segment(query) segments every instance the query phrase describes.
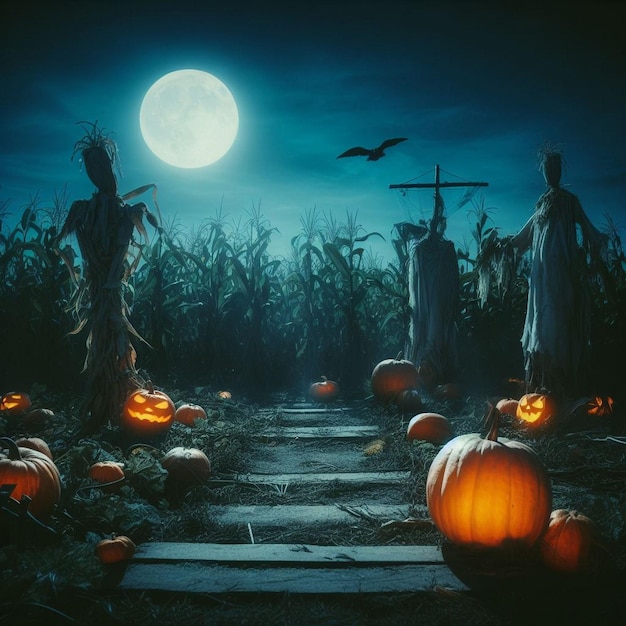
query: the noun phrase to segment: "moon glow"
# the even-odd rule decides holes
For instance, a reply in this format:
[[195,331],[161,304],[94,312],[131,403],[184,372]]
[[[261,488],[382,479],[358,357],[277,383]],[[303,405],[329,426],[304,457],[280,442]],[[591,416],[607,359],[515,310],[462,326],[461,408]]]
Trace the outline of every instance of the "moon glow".
[[182,168],[201,168],[216,162],[228,152],[236,137],[239,124],[238,108],[233,96],[224,83],[210,73],[191,69],[185,69],[168,73],[156,81],[145,94],[140,109],[140,127],[143,138],[149,148],[158,158],[171,165]]

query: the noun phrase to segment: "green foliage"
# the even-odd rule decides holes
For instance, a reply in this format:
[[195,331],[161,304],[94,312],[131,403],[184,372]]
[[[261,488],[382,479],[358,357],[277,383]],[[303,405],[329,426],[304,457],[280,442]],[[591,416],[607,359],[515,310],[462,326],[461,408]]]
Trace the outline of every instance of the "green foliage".
[[[406,270],[410,252],[399,238],[392,241],[398,259],[386,265],[367,251],[368,240],[382,235],[364,230],[352,213],[343,224],[309,209],[301,219],[302,231],[293,237],[288,258],[273,257],[269,250],[275,230],[256,208],[243,223],[228,222],[220,212],[191,232],[174,225],[161,228],[128,262],[137,264],[124,286],[130,322],[145,342],[136,342],[137,366],[161,386],[232,388],[251,394],[287,390],[304,394],[310,383],[324,375],[338,381],[346,395],[368,393],[368,380],[375,363],[396,354],[404,344],[408,320]],[[71,238],[59,255],[53,245],[66,211],[62,196],[47,211],[28,206],[12,231],[0,231],[0,331],[4,347],[0,376],[11,387],[36,381],[60,388],[79,384],[85,345],[71,333],[76,322],[69,309],[87,305],[74,299],[81,276],[81,261]],[[498,228],[481,205],[475,209],[476,223],[470,230],[471,242],[457,251],[460,273],[459,345],[466,380],[486,384],[522,374],[519,341],[525,313],[528,262],[522,258],[504,283],[482,268],[485,253],[498,239]],[[626,293],[625,260],[617,225],[609,223],[607,279],[612,287],[597,286],[594,326],[598,355],[613,355],[623,346]]]

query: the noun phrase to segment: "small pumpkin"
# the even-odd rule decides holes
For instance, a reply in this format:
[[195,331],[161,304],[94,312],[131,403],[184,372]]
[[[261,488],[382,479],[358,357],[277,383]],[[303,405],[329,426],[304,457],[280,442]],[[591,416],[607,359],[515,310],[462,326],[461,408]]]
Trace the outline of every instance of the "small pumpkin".
[[548,527],[541,540],[540,551],[542,561],[551,569],[563,572],[581,572],[586,570],[589,565],[593,548],[601,543],[599,528],[593,520],[575,510],[557,509],[551,513]]
[[210,461],[206,454],[200,449],[178,446],[171,449],[165,454],[161,460],[162,467],[168,471],[168,478],[182,486],[191,486],[205,483],[212,476],[212,470]]
[[433,395],[436,399],[441,400],[459,400],[462,394],[461,389],[458,384],[454,383],[446,383],[437,385],[433,391]]
[[408,389],[400,392],[396,397],[396,404],[402,416],[409,414],[414,415],[423,411],[423,403],[421,395],[417,389]]
[[230,391],[224,390],[222,390],[217,392],[216,397],[220,400],[230,400],[232,399],[232,395]]
[[438,445],[446,443],[453,438],[454,434],[449,420],[441,414],[429,412],[423,412],[412,417],[408,425],[406,438],[410,441],[415,440],[420,440],[429,442]]
[[207,415],[205,409],[199,405],[191,403],[183,403],[175,410],[174,420],[185,425],[193,427],[197,419],[207,419]]
[[6,451],[0,451],[0,484],[15,485],[10,497],[19,502],[23,496],[28,496],[31,500],[28,510],[33,516],[45,521],[49,519],[55,507],[59,503],[61,496],[61,478],[58,468],[52,460],[40,451],[25,447],[19,447],[12,439],[4,437],[0,439],[0,447],[4,447]]
[[594,396],[587,404],[587,414],[592,416],[603,417],[612,415],[613,411],[614,401],[611,396]]
[[130,393],[123,405],[120,418],[120,428],[135,435],[154,436],[165,433],[170,427],[174,420],[175,406],[172,400],[166,393],[155,389],[149,381],[146,389],[138,389]]
[[394,400],[400,392],[410,389],[417,389],[420,385],[420,380],[416,366],[410,361],[403,359],[403,354],[401,351],[395,358],[382,360],[375,366],[372,372],[370,382],[372,391],[376,399],[382,402],[389,402]]
[[502,398],[496,403],[496,407],[502,414],[515,417],[517,414],[517,409],[519,404],[518,400],[511,398]]
[[326,376],[322,376],[320,381],[315,382],[310,385],[308,392],[310,399],[316,402],[330,402],[334,400],[339,396],[340,390],[338,383],[327,378]]
[[32,404],[30,397],[27,393],[14,391],[4,394],[0,400],[0,410],[8,413],[12,415],[21,415],[26,413],[31,408]]
[[557,410],[555,398],[547,393],[534,392],[521,395],[516,412],[516,417],[529,425],[536,426],[540,426],[544,425],[556,415]]
[[27,429],[39,429],[46,425],[55,415],[51,409],[43,408],[37,408],[26,412],[22,418],[22,424]]
[[112,564],[129,560],[132,558],[136,551],[136,545],[128,536],[122,535],[115,535],[111,537],[101,540],[95,545],[94,550],[95,554],[103,564]]
[[49,459],[53,460],[53,456],[51,451],[46,441],[41,438],[37,437],[22,437],[14,440],[18,447],[30,448],[31,449],[36,450],[46,455]]
[[489,414],[491,427],[486,439],[475,433],[459,435],[444,445],[432,462],[427,475],[426,492],[427,506],[432,520],[441,533],[451,542],[461,546],[499,548],[511,543],[533,546],[544,532],[548,524],[552,501],[552,490],[548,473],[538,455],[525,443],[498,437],[500,413],[494,407]]
[[100,461],[92,464],[89,468],[88,474],[91,479],[99,483],[115,483],[103,487],[103,491],[113,493],[120,490],[125,478],[125,473],[122,464],[114,461]]

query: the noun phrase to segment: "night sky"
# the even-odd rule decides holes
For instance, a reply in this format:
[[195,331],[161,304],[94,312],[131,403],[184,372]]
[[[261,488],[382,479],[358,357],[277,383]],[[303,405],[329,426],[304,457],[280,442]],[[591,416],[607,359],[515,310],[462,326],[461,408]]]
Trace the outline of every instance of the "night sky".
[[[413,192],[405,197],[389,188],[390,184],[433,181],[435,164],[442,167],[442,180],[489,182],[459,211],[459,190],[443,195],[449,213],[447,237],[459,244],[468,239],[475,205],[485,206],[504,235],[517,231],[529,217],[545,185],[536,160],[537,150],[545,140],[561,147],[567,165],[561,182],[577,195],[595,225],[603,228],[606,214],[624,227],[626,179],[626,44],[623,2],[524,3],[524,8],[501,2],[225,2],[119,2],[37,2],[6,0],[2,4],[2,96],[0,100],[0,202],[10,223],[33,201],[45,209],[61,194],[70,201],[90,197],[93,187],[77,158],[71,159],[75,142],[84,136],[79,121],[95,122],[114,135],[121,157],[120,193],[154,182],[164,221],[192,228],[221,211],[228,221],[244,223],[255,209],[276,229],[271,250],[286,255],[292,237],[302,232],[301,219],[311,209],[342,223],[351,212],[365,232],[378,232],[385,237],[372,250],[384,259],[394,259],[391,236],[394,223],[431,217],[432,191]],[[214,74],[229,87],[238,105],[241,126],[232,148],[220,161],[200,169],[180,169],[162,162],[148,149],[139,129],[139,110],[145,92],[162,75],[177,69],[200,69]],[[378,161],[336,157],[352,146],[374,147],[388,137],[407,137]]]

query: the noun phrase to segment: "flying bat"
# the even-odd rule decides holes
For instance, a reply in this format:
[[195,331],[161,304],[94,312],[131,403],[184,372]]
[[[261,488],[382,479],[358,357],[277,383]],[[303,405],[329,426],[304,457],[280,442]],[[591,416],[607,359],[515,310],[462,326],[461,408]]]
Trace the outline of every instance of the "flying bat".
[[381,143],[381,145],[372,149],[368,149],[361,147],[354,147],[339,155],[337,158],[351,157],[356,156],[367,156],[367,161],[375,161],[385,156],[384,151],[388,148],[408,139],[406,138],[395,138],[391,139],[388,139]]

